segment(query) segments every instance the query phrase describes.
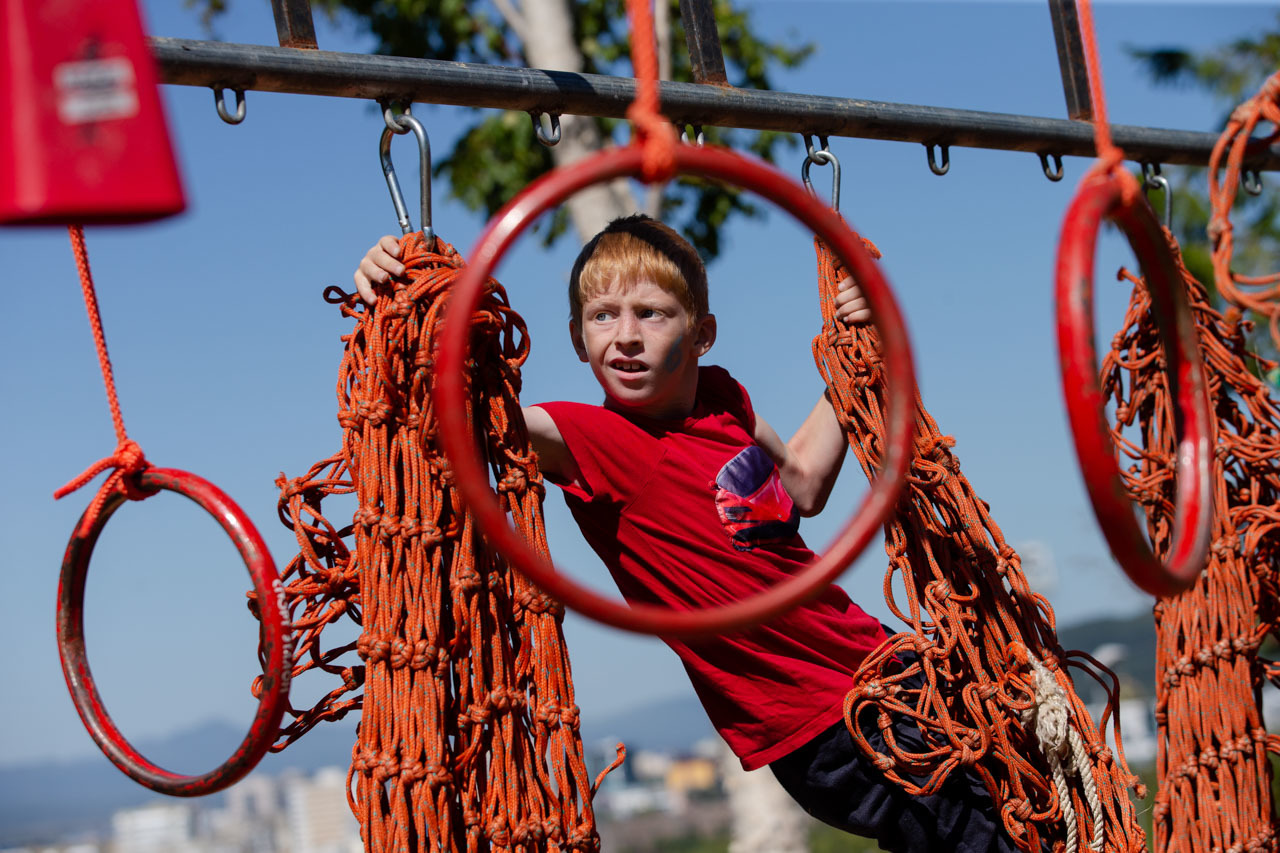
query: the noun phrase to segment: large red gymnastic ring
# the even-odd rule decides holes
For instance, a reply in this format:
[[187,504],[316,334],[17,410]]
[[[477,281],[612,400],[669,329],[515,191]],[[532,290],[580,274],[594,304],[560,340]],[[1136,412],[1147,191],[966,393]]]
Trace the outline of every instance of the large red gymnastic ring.
[[620,629],[665,636],[687,636],[725,632],[760,623],[821,593],[857,556],[886,521],[900,494],[913,455],[915,385],[911,353],[902,318],[889,286],[861,243],[839,216],[789,178],[763,162],[712,146],[680,145],[676,151],[677,171],[725,181],[753,192],[787,210],[822,239],[846,265],[868,298],[879,334],[889,393],[882,468],[854,515],[826,552],[790,579],[749,598],[722,606],[695,611],[617,602],[576,584],[544,557],[535,553],[507,522],[476,453],[476,444],[466,417],[464,369],[468,359],[469,323],[484,285],[511,244],[538,217],[574,193],[592,185],[622,177],[641,177],[642,150],[635,146],[609,150],[546,175],[530,185],[494,216],[473,251],[450,300],[446,319],[438,362],[435,396],[440,437],[459,488],[481,530],[510,563],[549,594],[587,616]]
[[287,703],[292,662],[292,635],[282,587],[270,555],[259,533],[238,506],[216,486],[188,472],[172,469],[147,468],[138,476],[141,489],[171,491],[187,496],[215,518],[234,543],[251,575],[260,610],[263,677],[258,707],[249,732],[228,760],[214,770],[199,776],[184,776],[167,771],[144,758],[119,732],[103,706],[87,662],[83,626],[84,587],[92,551],[106,522],[126,499],[122,492],[108,497],[94,524],[82,535],[78,527],[68,544],[62,567],[58,595],[58,644],[64,675],[78,713],[94,741],[120,770],[147,788],[172,796],[197,796],[212,793],[235,783],[253,768],[275,740]]
[[[1065,399],[1077,454],[1096,516],[1116,560],[1136,585],[1154,596],[1169,596],[1191,587],[1205,565],[1212,518],[1211,458],[1213,433],[1205,372],[1198,345],[1198,336],[1177,266],[1157,218],[1141,195],[1126,204],[1119,180],[1101,176],[1083,182],[1068,210],[1061,233],[1056,271],[1058,344]],[[1119,470],[1099,381],[1093,334],[1093,273],[1097,233],[1104,217],[1119,225],[1139,262],[1151,297],[1167,365],[1176,428],[1178,432],[1176,506],[1173,535],[1166,563],[1156,558],[1135,518],[1133,506]]]

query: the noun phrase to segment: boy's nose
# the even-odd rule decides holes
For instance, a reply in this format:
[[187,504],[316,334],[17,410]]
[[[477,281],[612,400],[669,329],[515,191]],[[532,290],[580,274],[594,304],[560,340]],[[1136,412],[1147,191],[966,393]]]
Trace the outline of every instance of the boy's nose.
[[635,343],[641,341],[639,319],[632,315],[625,314],[621,316],[617,327],[618,331],[618,341],[621,343]]

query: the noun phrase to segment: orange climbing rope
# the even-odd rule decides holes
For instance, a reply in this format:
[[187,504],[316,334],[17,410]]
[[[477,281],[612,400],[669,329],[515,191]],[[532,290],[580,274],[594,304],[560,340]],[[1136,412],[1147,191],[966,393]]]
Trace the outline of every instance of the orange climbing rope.
[[[1054,616],[1048,602],[1029,588],[1018,557],[963,474],[951,449],[955,441],[942,433],[917,396],[915,457],[907,489],[886,529],[887,570],[883,589],[891,611],[908,626],[864,661],[845,702],[846,721],[854,738],[890,779],[912,794],[935,793],[952,773],[973,769],[992,796],[1007,831],[1022,850],[1040,851],[1046,843],[1063,850],[1137,851],[1144,843],[1125,789],[1138,786],[1121,753],[1115,757],[1105,743],[1104,730],[1116,707],[1116,680],[1085,653],[1063,651],[1056,640]],[[879,468],[886,389],[875,328],[837,325],[833,311],[837,283],[845,276],[824,245],[818,244],[818,269],[824,325],[814,344],[814,355],[852,449],[869,478]],[[1098,679],[1109,695],[1101,732],[1090,720],[1065,669],[1075,667]],[[891,731],[893,717],[912,719],[922,732],[926,750],[911,754],[897,746]],[[880,727],[888,745],[888,754],[877,754],[861,732],[868,725]],[[904,668],[896,655],[911,651],[917,658]],[[921,675],[924,687],[912,690],[905,681]],[[894,588],[903,589],[905,605],[899,602]]]
[[128,437],[115,386],[114,375],[106,344],[100,312],[88,259],[82,226],[72,224],[68,229],[80,278],[84,298],[102,374],[117,442],[116,450],[111,456],[101,459],[54,493],[54,499],[60,499],[83,487],[101,472],[110,469],[111,473],[101,485],[76,530],[81,533],[92,527],[107,499],[116,492],[122,492],[129,500],[142,500],[156,493],[138,488],[136,475],[147,468],[148,464],[138,444]]
[[[285,598],[299,632],[294,675],[318,668],[343,680],[310,709],[290,709],[293,722],[281,732],[280,749],[319,722],[359,709],[362,715],[351,767],[352,804],[368,851],[598,850],[591,800],[602,778],[588,779],[558,605],[499,560],[482,539],[454,490],[450,466],[440,453],[430,391],[434,380],[434,348],[444,302],[465,263],[451,245],[412,234],[400,242],[406,274],[382,292],[373,310],[358,311],[356,298],[331,288],[327,296],[358,322],[346,341],[338,382],[342,450],[294,480],[281,476],[280,515],[297,536],[300,550],[286,571]],[[545,555],[546,547],[541,508],[543,484],[523,424],[517,395],[528,343],[523,320],[508,306],[503,288],[492,281],[472,319],[473,347],[469,415],[512,522]],[[358,504],[351,526],[338,529],[320,513],[323,498],[354,493]],[[322,649],[320,632],[345,615],[363,627],[356,643]],[[354,647],[364,664],[344,667],[337,659]]]
[[[1158,732],[1158,788],[1154,812],[1155,850],[1187,853],[1275,850],[1277,838],[1268,753],[1280,753],[1280,737],[1268,734],[1262,720],[1259,690],[1265,670],[1258,649],[1280,619],[1280,468],[1280,408],[1246,362],[1252,358],[1265,370],[1275,365],[1246,350],[1245,326],[1239,307],[1215,310],[1204,287],[1182,267],[1183,281],[1194,312],[1201,350],[1211,373],[1211,397],[1218,424],[1213,476],[1215,509],[1209,565],[1191,589],[1156,603],[1156,717]],[[1146,515],[1148,532],[1157,554],[1168,551],[1174,508],[1176,445],[1172,406],[1150,295],[1142,280],[1122,269],[1119,277],[1134,286],[1122,331],[1114,337],[1101,369],[1105,392],[1115,405],[1113,440],[1129,460],[1127,487]],[[1280,672],[1269,664],[1264,674],[1275,678]],[[1130,434],[1136,423],[1141,442]],[[1175,253],[1178,244],[1165,232]]]

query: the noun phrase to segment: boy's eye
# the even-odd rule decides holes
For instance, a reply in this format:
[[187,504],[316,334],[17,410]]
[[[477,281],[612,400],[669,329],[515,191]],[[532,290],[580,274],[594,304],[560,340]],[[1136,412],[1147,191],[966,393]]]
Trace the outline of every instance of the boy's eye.
[[595,322],[603,322],[608,320],[611,316],[609,312],[601,311],[595,314],[593,318]]
[[649,318],[658,316],[659,312],[655,309],[649,308],[642,308],[637,313],[642,318]]

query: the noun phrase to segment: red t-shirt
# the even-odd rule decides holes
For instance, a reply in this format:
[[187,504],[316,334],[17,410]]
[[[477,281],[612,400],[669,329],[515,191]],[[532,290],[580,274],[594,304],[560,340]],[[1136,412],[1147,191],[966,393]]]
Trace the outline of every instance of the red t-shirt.
[[[559,484],[586,539],[607,566],[626,600],[688,610],[739,601],[788,578],[814,558],[796,531],[798,519],[771,460],[752,438],[755,418],[747,392],[720,367],[702,367],[694,412],[684,420],[664,421],[625,415],[598,406],[565,402],[538,404],[553,418],[580,472],[579,484]],[[723,636],[666,641],[679,656],[712,723],[748,770],[763,766],[800,747],[841,717],[843,700],[858,664],[886,638],[881,626],[834,584],[819,597],[761,626]]]

